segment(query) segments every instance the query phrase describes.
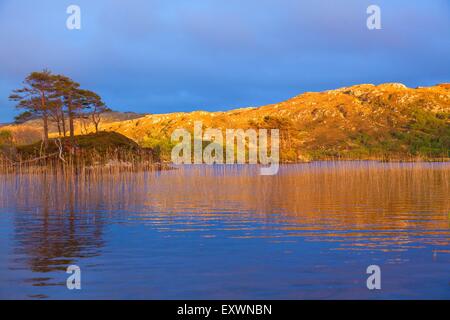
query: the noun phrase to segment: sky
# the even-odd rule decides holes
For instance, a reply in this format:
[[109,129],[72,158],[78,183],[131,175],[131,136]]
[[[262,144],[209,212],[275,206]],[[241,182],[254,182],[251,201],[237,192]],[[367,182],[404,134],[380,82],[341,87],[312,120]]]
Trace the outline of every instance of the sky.
[[[83,87],[98,92],[110,108],[119,111],[132,111],[142,113],[164,113],[180,111],[203,110],[213,111],[268,104],[282,101],[306,91],[320,91],[362,83],[401,82],[411,87],[432,85],[450,81],[450,0],[295,0],[69,0],[0,0],[0,123],[9,122],[18,112],[8,98],[12,90],[18,88],[28,73],[46,68],[55,73],[68,75]],[[366,25],[368,5],[377,4],[381,10],[381,30],[369,30]],[[66,26],[68,5],[78,5],[81,10],[81,30],[69,30]]]

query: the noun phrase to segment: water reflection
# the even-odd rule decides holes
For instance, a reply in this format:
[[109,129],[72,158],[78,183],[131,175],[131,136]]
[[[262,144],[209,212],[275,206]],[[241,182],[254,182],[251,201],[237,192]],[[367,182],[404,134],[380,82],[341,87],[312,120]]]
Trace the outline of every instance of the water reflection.
[[[171,278],[175,283],[190,275],[202,280],[213,276],[217,284],[204,283],[187,297],[196,298],[208,290],[233,281],[224,274],[205,273],[204,267],[220,269],[224,262],[210,261],[211,257],[198,255],[195,261],[187,260],[186,251],[193,253],[198,241],[203,245],[213,244],[218,259],[231,243],[241,262],[232,266],[239,283],[250,281],[251,276],[243,276],[238,270],[246,267],[246,259],[259,259],[255,254],[271,245],[283,245],[274,254],[291,255],[293,260],[308,255],[311,264],[303,281],[315,282],[308,278],[313,270],[324,268],[329,260],[317,256],[315,243],[323,243],[321,250],[345,252],[343,256],[337,254],[331,258],[348,260],[351,252],[363,251],[370,255],[432,248],[434,257],[449,254],[450,230],[450,166],[445,163],[425,163],[419,164],[358,162],[318,163],[283,166],[277,176],[259,176],[257,167],[241,166],[194,166],[156,173],[133,173],[67,176],[57,174],[1,175],[0,186],[0,219],[2,247],[0,265],[0,297],[7,297],[11,291],[31,298],[66,297],[62,291],[48,291],[50,287],[64,287],[66,266],[84,262],[95,279],[117,276],[108,274],[108,265],[114,262],[123,274],[127,273],[125,292],[129,292],[129,297],[180,297],[167,287],[136,293],[142,282],[156,284],[160,281],[138,271],[150,269],[162,279],[168,274],[177,274],[180,279]],[[267,293],[277,290],[267,297],[286,297],[281,293],[298,292],[297,275],[287,267],[274,261],[264,272],[274,269],[285,274],[290,287],[265,289]],[[87,293],[96,298],[111,295],[107,280]],[[409,263],[411,256],[376,256],[390,264]],[[254,288],[249,283],[249,293],[241,297],[253,297]],[[192,265],[196,273],[186,270],[183,265]],[[276,277],[272,272],[263,277]],[[43,289],[31,291],[30,286]],[[293,256],[300,247],[302,252]],[[187,290],[192,284],[184,284]],[[143,242],[136,246],[133,241]],[[25,287],[17,288],[19,282]],[[227,297],[224,293],[217,298]]]
[[[145,205],[149,212],[142,212],[139,218],[172,228],[176,225],[189,226],[188,231],[195,227],[209,227],[217,221],[226,222],[226,228],[239,229],[247,227],[246,238],[253,235],[248,231],[259,227],[268,230],[265,237],[285,237],[306,236],[312,239],[338,242],[342,239],[351,238],[345,245],[364,249],[377,247],[394,250],[407,245],[414,238],[420,236],[422,242],[445,246],[449,244],[450,206],[450,167],[445,164],[416,164],[356,162],[345,163],[316,163],[284,167],[277,176],[258,176],[257,171],[243,167],[188,167],[169,173],[156,184],[150,185]],[[166,216],[170,212],[170,221]]]
[[[79,186],[79,180],[75,176],[62,178],[57,175],[41,175],[39,176],[23,176],[9,177],[4,181],[2,193],[3,204],[17,212],[12,217],[14,232],[13,260],[10,270],[19,271],[25,267],[33,272],[32,276],[24,280],[27,284],[34,286],[49,286],[66,285],[63,281],[54,279],[51,274],[56,271],[65,272],[66,268],[81,258],[98,256],[103,245],[102,233],[104,216],[95,214],[95,210],[101,210],[102,204],[101,197],[96,196],[85,199],[91,195]],[[31,297],[45,298],[46,295],[31,295]]]

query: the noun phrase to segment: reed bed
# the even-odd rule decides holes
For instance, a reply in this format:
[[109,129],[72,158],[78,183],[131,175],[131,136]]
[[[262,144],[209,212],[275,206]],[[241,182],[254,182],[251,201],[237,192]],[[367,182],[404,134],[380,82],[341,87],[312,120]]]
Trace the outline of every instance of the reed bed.
[[120,220],[138,219],[147,224],[153,224],[162,230],[187,223],[190,227],[202,229],[206,225],[220,225],[227,228],[247,228],[249,223],[282,230],[292,237],[299,233],[338,238],[348,234],[356,238],[370,235],[375,239],[391,235],[383,240],[401,244],[410,243],[420,233],[429,244],[448,245],[448,239],[443,237],[450,229],[450,163],[386,163],[369,161],[325,162],[282,165],[278,174],[273,176],[259,176],[259,165],[199,165],[179,166],[174,170],[151,170],[135,171],[128,166],[91,169],[86,167],[74,172],[74,167],[53,170],[31,167],[25,170],[0,174],[0,207],[6,208],[25,207],[37,208],[35,215],[42,218],[43,225],[65,223],[69,217],[83,226],[87,219],[94,219],[99,225],[103,219],[110,217]]
[[[333,229],[352,230],[372,228],[377,229],[396,230],[414,228],[421,224],[426,229],[448,229],[450,224],[450,163],[426,162],[413,163],[362,161],[334,162],[323,161],[302,164],[282,165],[278,174],[273,176],[260,176],[258,166],[197,166],[181,167],[176,171],[166,173],[157,185],[150,186],[149,192],[152,196],[152,211],[179,213],[189,211],[196,215],[206,216],[218,212],[229,212],[232,220],[234,212],[248,213],[247,217],[277,220],[291,224],[292,229],[328,229],[331,225]],[[174,195],[169,198],[165,195],[169,191]]]
[[66,154],[52,153],[48,155],[41,155],[30,159],[30,157],[17,157],[13,160],[5,156],[0,154],[0,174],[32,174],[55,173],[66,175],[79,174],[103,174],[101,173],[113,174],[123,172],[152,171],[157,170],[168,169],[169,166],[156,160],[152,154],[147,152],[131,152],[115,150],[108,150],[101,153],[91,152],[75,154]]

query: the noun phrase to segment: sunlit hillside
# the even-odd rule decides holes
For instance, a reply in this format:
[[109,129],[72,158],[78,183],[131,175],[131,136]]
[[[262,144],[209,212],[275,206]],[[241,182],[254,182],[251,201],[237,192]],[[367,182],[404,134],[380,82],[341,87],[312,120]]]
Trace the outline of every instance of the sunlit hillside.
[[[450,84],[442,84],[430,87],[409,88],[401,84],[392,83],[377,85],[365,84],[322,92],[307,92],[286,101],[271,105],[238,109],[225,112],[212,112],[198,111],[186,113],[155,114],[124,120],[105,119],[100,126],[101,130],[118,132],[132,139],[142,146],[153,148],[167,158],[170,153],[171,143],[170,136],[174,129],[181,128],[192,130],[194,121],[202,121],[205,128],[280,128],[282,161],[302,161],[314,159],[342,158],[347,159],[422,159],[449,158],[450,146]],[[35,130],[26,141],[39,139],[35,127],[26,124],[4,127],[14,132],[18,140],[26,129]],[[83,134],[95,130],[92,126],[78,122],[76,134]]]

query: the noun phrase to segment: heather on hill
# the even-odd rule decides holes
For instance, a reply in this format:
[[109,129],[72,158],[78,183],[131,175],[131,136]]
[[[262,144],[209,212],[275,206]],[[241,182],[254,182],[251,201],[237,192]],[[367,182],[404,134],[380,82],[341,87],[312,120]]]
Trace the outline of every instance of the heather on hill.
[[[322,92],[309,92],[280,103],[258,107],[251,107],[222,112],[212,112],[198,111],[186,113],[111,116],[101,115],[104,119],[102,129],[122,134],[138,143],[141,147],[150,148],[163,160],[170,160],[170,153],[173,143],[170,138],[172,132],[177,128],[192,128],[195,121],[201,121],[205,127],[254,129],[263,128],[280,130],[281,162],[294,162],[327,159],[368,159],[391,160],[441,160],[450,158],[450,84],[442,84],[431,87],[408,88],[401,84],[389,83],[378,85],[365,84]],[[9,130],[18,140],[28,132],[32,136],[31,140],[39,140],[39,130],[35,120],[20,124],[7,126],[3,130]],[[74,129],[75,134],[84,134],[96,131],[95,123],[85,123],[77,118]],[[49,136],[59,136],[58,132],[54,129]]]
[[370,159],[393,160],[417,160],[448,159],[450,154],[450,84],[442,84],[431,87],[411,89],[399,84],[360,85],[323,92],[315,92],[305,93],[283,102],[266,106],[246,108],[222,112],[209,112],[199,111],[188,113],[154,114],[130,120],[113,122],[103,125],[106,130],[118,132],[134,140],[142,146],[156,149],[161,152],[163,158],[169,159],[171,146],[170,135],[177,128],[192,128],[195,121],[201,121],[205,127],[224,128],[278,128],[280,132],[281,161],[286,162],[306,161],[322,159]]

